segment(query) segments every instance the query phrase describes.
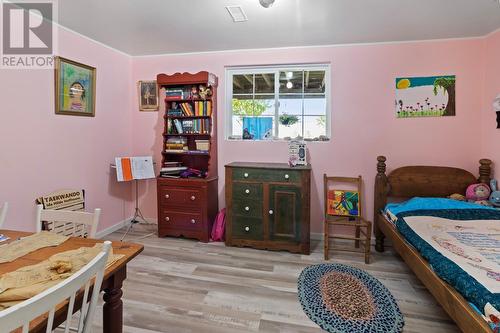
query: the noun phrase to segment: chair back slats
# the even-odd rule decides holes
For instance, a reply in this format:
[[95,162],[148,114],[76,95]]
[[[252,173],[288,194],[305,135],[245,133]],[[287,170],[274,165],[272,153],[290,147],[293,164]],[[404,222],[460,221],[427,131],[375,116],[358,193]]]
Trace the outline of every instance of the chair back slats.
[[8,208],[8,204],[6,201],[1,208],[0,206],[0,229],[2,229],[5,221]]
[[65,328],[64,333],[68,333],[70,329],[71,318],[72,318],[74,307],[76,295],[76,293],[73,293],[70,298],[70,300],[68,306],[67,316],[65,324]]
[[[85,287],[84,296],[82,302],[81,317],[78,332],[83,333],[89,333],[92,325],[92,321],[101,287],[106,264],[111,247],[111,242],[106,241],[101,252],[80,270],[58,284],[27,300],[17,304],[0,312],[0,327],[2,331],[9,332],[22,326],[22,332],[28,332],[30,322],[34,319],[44,314],[48,313],[48,319],[47,332],[52,332],[54,319],[55,310],[58,305],[69,299],[68,306],[68,316],[65,325],[65,332],[68,332],[71,318],[75,302],[76,294],[81,292],[82,287]],[[93,291],[89,297],[89,290],[93,280]]]
[[101,210],[97,208],[93,213],[77,211],[56,210],[44,209],[42,205],[38,205],[36,219],[37,227],[37,231],[41,231],[43,222],[45,225],[45,229],[52,232],[66,236],[79,237],[86,237],[95,238]]

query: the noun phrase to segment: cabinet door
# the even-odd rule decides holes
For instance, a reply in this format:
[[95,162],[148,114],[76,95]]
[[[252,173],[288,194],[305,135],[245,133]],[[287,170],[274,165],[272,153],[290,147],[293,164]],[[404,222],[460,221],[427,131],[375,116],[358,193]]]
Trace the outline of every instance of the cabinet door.
[[269,224],[269,236],[271,240],[300,241],[300,236],[301,232],[300,228],[301,214],[301,188],[293,185],[285,185],[269,184],[269,211],[267,212]]

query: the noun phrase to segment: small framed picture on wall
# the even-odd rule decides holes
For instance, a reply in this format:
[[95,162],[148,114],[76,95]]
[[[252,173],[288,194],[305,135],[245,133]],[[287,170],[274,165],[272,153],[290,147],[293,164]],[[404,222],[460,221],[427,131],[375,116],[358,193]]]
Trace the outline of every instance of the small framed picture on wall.
[[138,81],[139,99],[139,111],[159,111],[159,101],[158,97],[159,93],[158,87],[156,81]]
[[55,57],[55,114],[70,115],[95,117],[95,112],[96,68],[67,59],[60,57]]

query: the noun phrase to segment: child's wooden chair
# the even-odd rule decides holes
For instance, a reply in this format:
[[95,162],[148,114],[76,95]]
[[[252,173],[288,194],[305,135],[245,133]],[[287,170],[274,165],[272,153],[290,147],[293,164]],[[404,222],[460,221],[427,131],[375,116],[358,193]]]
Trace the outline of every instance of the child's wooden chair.
[[[365,263],[369,265],[372,227],[372,223],[364,218],[362,215],[362,177],[358,176],[357,178],[345,177],[329,177],[324,173],[324,199],[325,203],[324,238],[324,259],[329,260],[330,239],[334,239],[355,240],[355,248],[337,247],[331,247],[333,250],[364,253],[365,257]],[[358,216],[342,215],[332,215],[328,214],[328,198],[329,186],[333,183],[339,183],[348,184],[356,189],[351,189],[335,188],[335,190],[352,190],[358,192]],[[331,226],[348,226],[355,227],[355,237],[347,235],[330,235]],[[360,249],[360,242],[363,243],[363,249]]]

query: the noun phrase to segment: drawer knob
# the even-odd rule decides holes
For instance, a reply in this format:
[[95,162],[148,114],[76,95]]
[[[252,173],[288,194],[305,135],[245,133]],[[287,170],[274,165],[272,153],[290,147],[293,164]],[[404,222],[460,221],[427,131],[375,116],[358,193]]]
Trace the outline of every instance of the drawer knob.
[[284,178],[287,179],[289,179],[290,178],[288,174],[285,174]]
[[194,201],[196,198],[194,195],[190,197],[191,201]]
[[243,229],[247,232],[251,231],[249,230],[251,229],[247,226]]
[[269,214],[272,215],[273,215],[274,211],[273,213],[273,210],[269,210]]
[[191,223],[194,224],[196,223],[195,219],[191,219]]
[[165,197],[167,199],[171,198],[170,197],[169,194],[166,194]]
[[249,188],[248,190],[247,188],[245,191],[246,194],[249,194],[250,192]]
[[169,222],[170,220],[170,218],[169,217],[165,217],[165,221]]
[[249,174],[248,173],[244,173],[244,178],[248,178]]
[[249,211],[250,209],[249,205],[248,207],[247,205],[245,208],[245,211]]

